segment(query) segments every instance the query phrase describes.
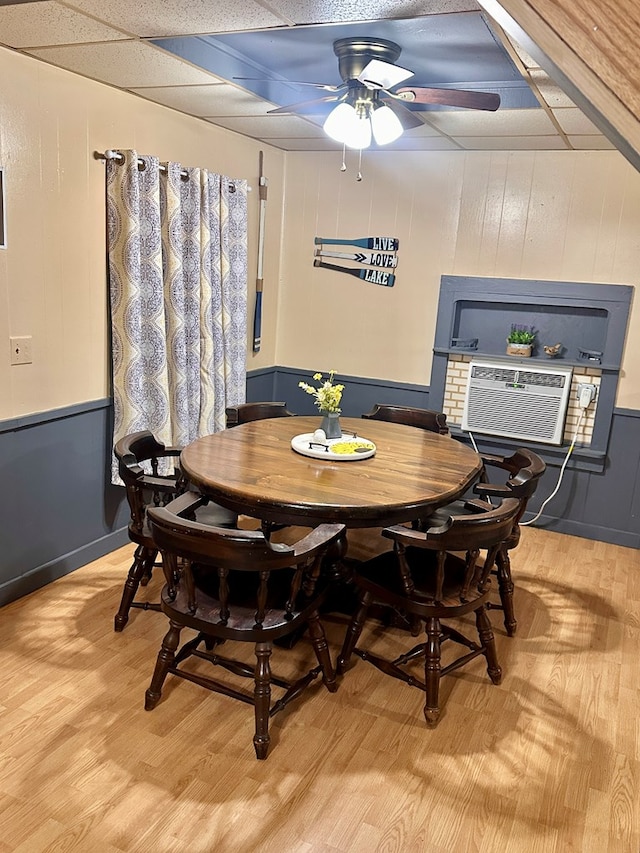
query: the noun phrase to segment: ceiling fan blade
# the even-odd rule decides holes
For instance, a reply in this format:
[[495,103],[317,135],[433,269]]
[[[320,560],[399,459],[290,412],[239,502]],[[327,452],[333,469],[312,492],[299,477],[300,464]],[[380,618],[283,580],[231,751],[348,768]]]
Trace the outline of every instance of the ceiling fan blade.
[[288,105],[273,109],[267,111],[267,114],[277,114],[294,113],[302,108],[316,104],[328,103],[340,100],[344,96],[336,94],[328,95],[328,96]]
[[424,88],[416,87],[404,87],[394,92],[392,96],[408,103],[435,104],[492,111],[497,110],[500,105],[500,96],[495,93],[455,89]]
[[413,72],[396,65],[377,59],[373,59],[363,69],[356,79],[368,88],[377,89],[388,89],[413,76]]
[[392,110],[399,120],[404,131],[420,126],[424,126],[424,122],[419,118],[419,114],[410,110],[397,100],[390,99],[382,98],[386,106]]
[[338,85],[326,84],[302,81],[274,80],[269,78],[237,77],[233,77],[232,80],[276,83],[280,83],[285,85],[306,86],[310,86],[327,91],[336,92],[345,88],[348,84],[344,83]]

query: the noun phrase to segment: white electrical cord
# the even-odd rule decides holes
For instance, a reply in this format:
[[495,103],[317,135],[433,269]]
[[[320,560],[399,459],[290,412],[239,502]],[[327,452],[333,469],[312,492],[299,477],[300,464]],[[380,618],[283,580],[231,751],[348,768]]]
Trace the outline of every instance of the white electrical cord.
[[580,413],[575,432],[560,470],[558,481],[555,488],[542,504],[536,515],[531,519],[527,521],[520,521],[518,525],[523,526],[530,525],[540,517],[544,508],[557,493],[560,487],[564,473],[566,467],[571,454],[573,452],[582,421],[586,411],[586,407],[582,407]]

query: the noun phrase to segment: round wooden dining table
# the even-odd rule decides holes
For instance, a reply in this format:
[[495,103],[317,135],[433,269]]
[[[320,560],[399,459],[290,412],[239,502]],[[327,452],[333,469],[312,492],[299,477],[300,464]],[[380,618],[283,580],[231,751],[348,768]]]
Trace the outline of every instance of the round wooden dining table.
[[292,450],[291,439],[300,434],[313,433],[319,425],[319,417],[296,417],[258,420],[200,438],[185,447],[181,455],[181,466],[188,479],[216,502],[239,513],[255,517],[265,522],[308,526],[326,522],[338,522],[350,527],[382,527],[427,516],[434,509],[460,497],[477,478],[482,466],[480,456],[465,445],[451,438],[413,427],[380,421],[341,417],[343,435],[356,434],[376,444],[375,456],[363,459],[338,460],[310,458]]

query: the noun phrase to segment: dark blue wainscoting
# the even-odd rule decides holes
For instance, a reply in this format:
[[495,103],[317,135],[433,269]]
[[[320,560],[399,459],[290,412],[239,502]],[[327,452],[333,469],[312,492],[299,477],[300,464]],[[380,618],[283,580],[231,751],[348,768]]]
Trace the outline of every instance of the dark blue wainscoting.
[[[535,524],[554,530],[587,538],[640,549],[640,410],[614,409],[604,472],[571,471],[569,462],[560,490],[545,509],[542,518]],[[559,470],[556,466],[548,470],[536,498],[535,509],[556,486]]]
[[3,472],[4,487],[0,492],[1,547],[0,552],[0,605],[26,594],[126,543],[128,514],[123,488],[110,485],[108,468],[111,449],[111,401],[106,399],[0,423],[0,468]]
[[[572,469],[570,459],[558,492],[545,508],[535,525],[563,533],[640,549],[640,484],[640,452],[640,411],[615,408],[604,471],[596,472]],[[339,376],[346,386],[343,401],[343,414],[357,417],[377,403],[392,403],[429,408],[429,387],[346,376]],[[312,414],[316,412],[312,398],[296,386],[301,379],[314,385],[311,372],[293,368],[276,367],[250,373],[247,379],[247,400],[252,401],[275,399],[285,401],[290,410],[298,414]],[[545,499],[555,490],[563,458],[550,462],[525,519],[533,518]],[[502,439],[503,447],[497,450],[494,445],[484,448],[492,452],[506,452],[517,444]],[[483,449],[482,440],[476,435],[480,451]]]
[[[4,474],[0,500],[0,606],[25,594],[127,543],[128,510],[123,488],[110,485],[109,461],[111,452],[111,401],[106,399],[0,423],[0,467]],[[614,413],[605,470],[601,472],[572,470],[570,462],[560,489],[536,524],[556,531],[640,549],[640,411],[617,409]],[[346,376],[338,377],[346,386],[343,409],[345,416],[358,416],[377,403],[391,402],[429,408],[429,387]],[[293,368],[276,367],[250,372],[247,378],[247,400],[285,400],[290,410],[299,414],[315,414],[312,398],[297,387],[300,380],[311,381],[312,372]],[[531,505],[530,518],[556,486],[560,463],[550,465]]]
[[[363,413],[368,411],[377,403],[392,403],[425,408],[429,407],[429,386],[423,386],[342,375],[336,375],[336,381],[346,385],[342,403],[342,413],[349,417],[358,417]],[[297,386],[301,380],[317,387],[313,378],[313,371],[284,367],[274,367],[250,372],[247,377],[247,400],[254,403],[263,400],[276,400],[286,402],[289,410],[300,415],[308,415],[318,413],[312,398]]]

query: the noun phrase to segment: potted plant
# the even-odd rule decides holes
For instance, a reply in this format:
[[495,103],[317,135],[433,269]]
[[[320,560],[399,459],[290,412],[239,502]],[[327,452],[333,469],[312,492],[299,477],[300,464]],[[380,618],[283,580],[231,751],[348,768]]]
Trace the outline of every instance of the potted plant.
[[537,333],[533,326],[529,326],[512,324],[510,332],[506,340],[507,344],[506,354],[524,357],[530,357]]
[[315,397],[315,404],[318,408],[323,418],[320,428],[324,430],[326,438],[340,438],[342,434],[339,418],[341,411],[340,405],[344,384],[334,384],[335,370],[331,370],[327,379],[323,379],[323,375],[319,373],[314,374],[313,379],[320,383],[318,388],[314,387],[305,382],[298,382],[299,387],[309,394]]

